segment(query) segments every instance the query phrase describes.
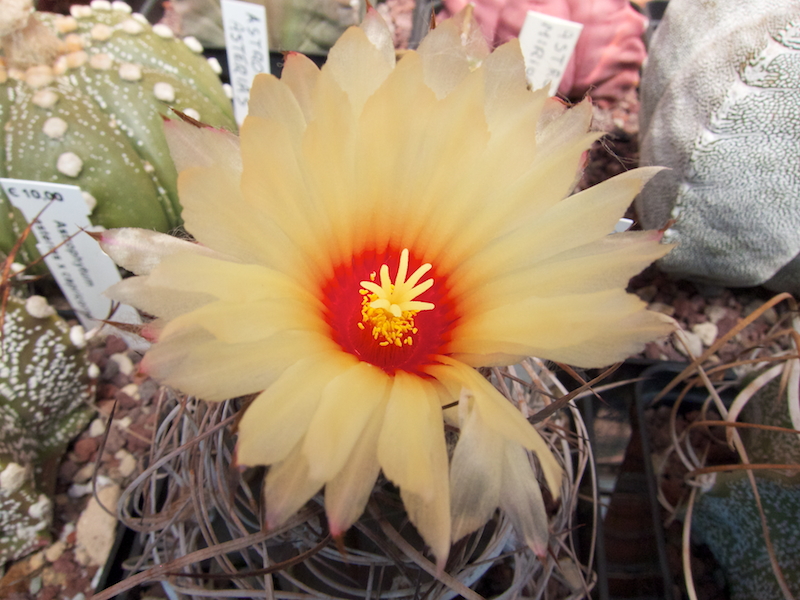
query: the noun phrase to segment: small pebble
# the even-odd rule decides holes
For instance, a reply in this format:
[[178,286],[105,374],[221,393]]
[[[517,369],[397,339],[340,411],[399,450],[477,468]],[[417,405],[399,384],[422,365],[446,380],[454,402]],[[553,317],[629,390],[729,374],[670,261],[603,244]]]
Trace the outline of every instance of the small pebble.
[[139,400],[141,399],[139,391],[139,387],[136,383],[132,383],[125,386],[120,390],[132,398]]
[[90,437],[97,437],[104,434],[106,428],[106,424],[104,419],[100,418],[96,418],[90,425],[88,432]]
[[36,318],[46,318],[56,314],[55,310],[51,307],[43,296],[35,295],[28,298],[25,303],[26,311],[32,316]]
[[716,325],[718,322],[726,316],[728,311],[725,307],[717,305],[710,305],[705,308],[704,312],[710,322]]
[[668,316],[673,316],[675,312],[675,308],[669,305],[664,304],[659,302],[654,302],[648,305],[648,309],[652,311],[657,312],[664,314]]
[[699,323],[692,326],[692,331],[699,336],[704,346],[709,347],[715,342],[718,335],[718,328],[716,324],[709,322],[702,323]]
[[83,162],[74,152],[65,152],[60,155],[57,160],[56,169],[61,173],[69,177],[76,178],[78,177],[83,167]]
[[[688,351],[682,342],[678,340],[677,335],[674,343],[677,350],[682,354],[690,358],[695,357],[699,357],[703,351],[703,343],[701,339],[697,334],[690,331],[684,331],[683,334],[688,346]],[[688,355],[690,351],[692,356]]]
[[164,102],[174,102],[175,98],[175,92],[174,87],[170,84],[166,82],[157,82],[153,88],[153,92],[156,98]]
[[66,548],[64,541],[59,540],[48,547],[45,551],[45,557],[49,563],[53,563],[62,555]]
[[130,376],[134,371],[134,367],[133,363],[129,357],[125,354],[121,353],[117,353],[110,356],[110,360],[115,362],[119,367],[119,371],[125,375]]
[[137,467],[137,462],[135,457],[129,452],[123,449],[119,449],[114,455],[119,462],[117,469],[119,473],[122,477],[126,478],[133,474]]

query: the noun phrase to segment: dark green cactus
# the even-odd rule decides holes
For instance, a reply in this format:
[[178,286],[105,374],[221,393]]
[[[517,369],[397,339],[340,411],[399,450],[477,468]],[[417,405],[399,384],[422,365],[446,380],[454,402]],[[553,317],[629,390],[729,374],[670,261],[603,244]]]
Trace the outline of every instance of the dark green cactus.
[[89,365],[82,328],[78,326],[70,328],[41,297],[35,296],[24,301],[13,297],[8,298],[3,324],[2,353],[0,360],[0,563],[21,556],[47,541],[52,514],[50,498],[55,484],[58,464],[69,443],[87,424],[95,412],[92,403],[94,388],[88,374]]
[[[199,53],[203,50],[195,40],[178,41],[165,26],[152,27],[141,15],[131,14],[127,3],[96,0],[89,6],[73,6],[71,16],[32,12],[31,17],[12,19],[13,11],[30,0],[0,0],[0,36],[5,67],[0,63],[0,130],[5,142],[0,147],[0,176],[79,185],[93,210],[90,221],[106,228],[128,226],[167,231],[181,224],[176,175],[162,130],[162,117],[172,118],[171,106],[213,126],[235,129],[231,105],[212,67]],[[0,252],[8,252],[26,224],[20,213],[12,209],[0,191]],[[32,238],[24,247],[18,260],[29,262],[36,254]]]

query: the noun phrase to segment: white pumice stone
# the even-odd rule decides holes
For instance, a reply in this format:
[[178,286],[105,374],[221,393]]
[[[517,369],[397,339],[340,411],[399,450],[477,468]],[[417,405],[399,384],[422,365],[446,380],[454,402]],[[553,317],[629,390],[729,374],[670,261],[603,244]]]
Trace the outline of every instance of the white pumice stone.
[[48,138],[61,140],[68,129],[68,125],[67,122],[59,117],[50,117],[44,122],[42,131]]
[[59,172],[69,177],[75,178],[79,176],[83,166],[83,162],[74,152],[65,152],[58,157],[56,167]]
[[51,307],[43,296],[35,295],[26,299],[25,306],[26,311],[32,316],[36,318],[46,318],[56,314],[56,311]]
[[174,32],[165,24],[160,23],[153,26],[152,31],[158,36],[164,39],[169,39],[174,38]]
[[166,82],[158,82],[154,85],[153,92],[156,98],[164,102],[174,102],[175,98],[175,91],[172,85]]
[[138,81],[142,79],[142,71],[140,66],[132,63],[125,63],[120,66],[118,73],[121,79],[133,82]]

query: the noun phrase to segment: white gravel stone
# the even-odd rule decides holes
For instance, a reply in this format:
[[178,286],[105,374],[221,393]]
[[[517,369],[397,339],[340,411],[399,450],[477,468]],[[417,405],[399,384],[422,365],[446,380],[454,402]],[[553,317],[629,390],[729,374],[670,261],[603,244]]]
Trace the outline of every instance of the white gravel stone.
[[699,336],[704,346],[709,347],[715,342],[719,332],[717,325],[710,322],[696,324],[692,327],[692,331]]
[[48,562],[52,563],[59,559],[63,553],[66,549],[66,542],[59,540],[54,543],[45,550],[45,557]]
[[88,505],[79,518],[76,529],[76,546],[81,548],[87,553],[91,565],[102,566],[106,563],[115,539],[117,519],[107,513],[100,504],[115,511],[121,493],[120,486],[113,484],[98,491],[97,497],[91,497]]
[[715,305],[710,305],[705,308],[704,313],[707,317],[710,322],[716,325],[718,322],[726,316],[728,312],[726,308],[721,306]]
[[137,462],[135,457],[131,453],[121,448],[119,451],[115,453],[115,458],[120,461],[117,469],[120,475],[126,478],[133,474],[137,467]]
[[[697,334],[690,331],[684,331],[683,334],[685,338],[688,346],[689,353],[683,344],[675,337],[675,348],[682,354],[690,358],[700,356],[703,351],[703,342]],[[689,355],[690,351],[692,356]]]
[[141,398],[138,385],[134,383],[131,383],[121,388],[121,391],[131,397],[137,400]]
[[103,419],[98,417],[99,418],[94,419],[90,425],[88,432],[90,437],[97,437],[104,434],[106,428],[106,424]]
[[134,367],[133,363],[129,357],[125,354],[121,353],[117,353],[110,356],[109,358],[118,364],[121,373],[125,375],[130,375],[134,372]]

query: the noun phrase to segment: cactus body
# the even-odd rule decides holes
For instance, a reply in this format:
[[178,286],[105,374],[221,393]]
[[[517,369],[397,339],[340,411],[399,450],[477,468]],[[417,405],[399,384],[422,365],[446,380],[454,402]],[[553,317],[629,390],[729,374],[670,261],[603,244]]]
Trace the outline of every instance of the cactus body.
[[54,488],[58,464],[68,444],[86,425],[94,413],[91,403],[94,393],[88,374],[89,365],[81,327],[71,328],[39,296],[23,301],[12,297],[8,300],[3,324],[2,355],[0,359],[0,562],[17,558],[47,541],[52,514],[50,497]]
[[[132,226],[167,231],[181,224],[176,175],[162,131],[162,117],[172,118],[171,106],[216,127],[235,128],[231,106],[215,73],[199,52],[203,49],[194,40],[177,41],[165,26],[152,27],[141,15],[132,15],[126,3],[98,1],[89,6],[73,6],[72,16],[33,13],[26,28],[3,38],[4,66],[0,66],[0,124],[5,141],[0,149],[0,176],[79,185],[93,210],[90,218],[94,224],[106,227]],[[7,252],[26,224],[20,213],[12,209],[3,195],[0,210],[0,251]],[[45,38],[50,34],[56,41],[56,56],[50,60],[23,46],[38,46],[24,36]],[[33,240],[29,240],[20,259],[26,263],[36,256]],[[11,0],[0,0],[0,13]]]

